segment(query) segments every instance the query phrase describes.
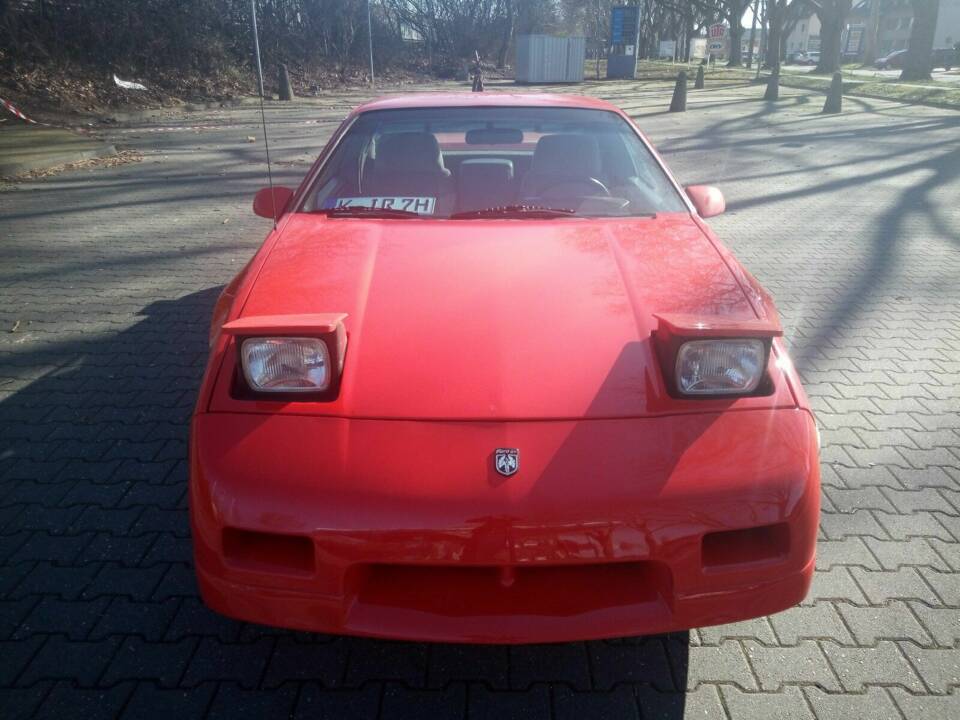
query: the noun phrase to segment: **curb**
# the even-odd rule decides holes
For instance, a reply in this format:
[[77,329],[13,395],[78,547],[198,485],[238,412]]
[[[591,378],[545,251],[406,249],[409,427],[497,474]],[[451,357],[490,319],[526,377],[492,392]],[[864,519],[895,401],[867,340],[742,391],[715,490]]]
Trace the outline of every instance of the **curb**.
[[56,155],[45,156],[42,160],[25,160],[13,162],[0,162],[0,177],[10,177],[37,170],[42,170],[70,163],[115,155],[117,151],[113,145],[102,145],[104,146],[87,150],[68,152]]

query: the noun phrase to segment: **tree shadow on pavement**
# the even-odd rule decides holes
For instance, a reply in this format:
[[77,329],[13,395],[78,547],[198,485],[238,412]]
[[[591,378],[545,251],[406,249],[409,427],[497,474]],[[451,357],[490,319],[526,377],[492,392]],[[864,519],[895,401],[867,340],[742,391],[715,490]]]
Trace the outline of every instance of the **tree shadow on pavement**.
[[120,313],[115,332],[93,332],[88,339],[57,340],[55,331],[0,343],[0,682],[0,715],[6,718],[48,713],[89,717],[208,716],[255,717],[540,717],[683,718],[686,704],[689,634],[530,646],[482,646],[389,642],[288,631],[229,620],[202,607],[193,576],[186,498],[187,425],[206,358],[208,323],[219,286],[149,305],[134,318]]
[[885,286],[903,257],[902,244],[911,238],[907,225],[919,217],[926,219],[938,235],[960,250],[960,236],[941,215],[942,209],[930,199],[931,193],[960,179],[960,147],[947,152],[915,163],[898,166],[892,173],[873,173],[852,182],[827,183],[816,188],[820,192],[850,191],[851,186],[879,177],[926,170],[929,176],[918,182],[907,181],[907,186],[900,194],[896,202],[885,211],[875,224],[876,228],[870,243],[868,260],[837,300],[828,316],[819,319],[817,331],[805,340],[794,354],[797,364],[802,367],[823,348],[829,345],[835,336],[843,331],[844,327],[864,309],[872,295],[889,290]]

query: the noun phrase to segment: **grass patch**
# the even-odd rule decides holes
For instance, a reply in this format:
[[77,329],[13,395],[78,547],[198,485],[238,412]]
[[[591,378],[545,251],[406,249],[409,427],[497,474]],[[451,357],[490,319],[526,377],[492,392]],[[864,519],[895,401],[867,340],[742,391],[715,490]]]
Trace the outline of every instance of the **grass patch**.
[[[960,110],[960,85],[933,81],[927,81],[916,84],[899,82],[895,79],[866,76],[850,73],[849,70],[862,67],[857,64],[844,66],[843,90],[845,95],[892,100],[906,103],[923,104]],[[680,70],[685,70],[691,83],[696,74],[698,63],[674,63],[658,61],[638,61],[635,79],[646,81],[675,81]],[[826,75],[812,75],[807,72],[790,71],[788,67],[782,67],[781,86],[827,93],[831,83],[831,77]],[[737,82],[752,82],[756,76],[756,69],[704,66],[708,84],[712,80],[723,80]],[[764,83],[769,76],[769,72],[763,71],[759,77]]]
[[[675,80],[680,71],[686,71],[689,78],[695,78],[699,62],[687,63],[678,63],[651,61],[639,61],[635,77],[639,80]],[[715,66],[704,66],[706,78],[734,80],[742,80],[747,78],[749,71],[743,68],[728,68],[719,63]]]
[[[853,97],[862,97],[893,100],[906,103],[923,104],[960,110],[960,87],[943,84],[936,86],[919,86],[887,80],[876,80],[848,75],[843,80],[843,94]],[[781,76],[782,86],[813,90],[826,93],[830,87],[831,81],[828,77],[790,74]]]
[[925,86],[916,86],[905,83],[873,82],[867,82],[861,84],[849,94],[870,97],[876,97],[904,102],[933,105],[960,110],[960,87],[943,85],[937,87]]

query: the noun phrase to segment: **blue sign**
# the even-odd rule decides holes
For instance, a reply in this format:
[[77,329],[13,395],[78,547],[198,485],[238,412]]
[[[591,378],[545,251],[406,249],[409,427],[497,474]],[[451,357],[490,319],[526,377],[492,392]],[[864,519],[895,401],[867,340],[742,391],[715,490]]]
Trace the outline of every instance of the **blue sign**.
[[631,45],[636,43],[637,37],[639,14],[639,6],[632,5],[628,6],[616,6],[611,9],[611,38],[610,43],[614,45],[625,44]]

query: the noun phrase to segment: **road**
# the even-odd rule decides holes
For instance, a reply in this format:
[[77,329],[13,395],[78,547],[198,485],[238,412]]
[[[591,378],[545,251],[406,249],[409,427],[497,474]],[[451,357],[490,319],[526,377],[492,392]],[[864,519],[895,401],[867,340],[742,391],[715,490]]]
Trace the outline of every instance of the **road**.
[[[717,86],[690,92],[689,112],[667,115],[668,84],[586,83],[581,91],[609,98],[635,115],[685,184],[712,182],[725,190],[729,211],[711,224],[777,299],[793,351],[817,411],[823,439],[823,512],[814,589],[800,607],[765,619],[662,637],[510,648],[383,642],[295,633],[230,621],[202,608],[192,574],[186,503],[186,426],[206,354],[208,318],[217,292],[248,259],[269,226],[250,212],[251,194],[265,183],[257,113],[249,107],[167,117],[104,132],[106,141],[142,151],[142,162],[77,171],[4,188],[0,195],[0,706],[1,717],[111,717],[535,718],[960,718],[960,203],[960,113],[847,97],[843,115],[821,116],[822,97],[787,88],[775,106],[760,101],[761,87]],[[353,90],[269,110],[277,182],[294,184],[347,110],[370,93]]]

